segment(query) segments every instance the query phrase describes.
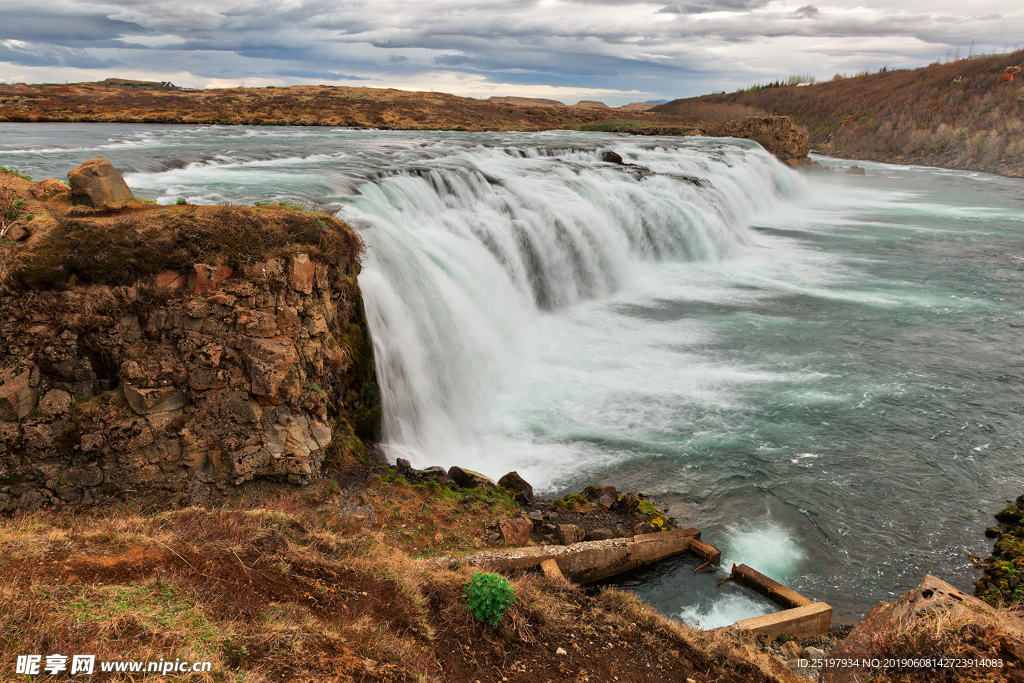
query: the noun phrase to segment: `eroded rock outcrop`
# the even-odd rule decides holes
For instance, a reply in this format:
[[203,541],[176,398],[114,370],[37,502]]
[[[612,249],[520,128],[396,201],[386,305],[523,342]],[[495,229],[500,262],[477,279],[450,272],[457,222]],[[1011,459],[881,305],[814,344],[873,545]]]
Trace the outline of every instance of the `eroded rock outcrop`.
[[[1011,610],[998,610],[932,575],[925,575],[918,589],[912,589],[893,602],[879,602],[864,619],[853,628],[848,637],[832,650],[821,672],[820,680],[830,683],[854,683],[875,678],[877,671],[864,664],[873,661],[885,662],[902,659],[922,663],[904,667],[906,674],[899,679],[913,682],[941,680],[938,675],[951,667],[965,666],[978,677],[993,679],[1002,670],[1017,671],[1024,660],[1024,622]],[[943,659],[954,664],[939,664]],[[1020,680],[1012,675],[1008,680]]]
[[[332,453],[343,457],[374,431],[377,411],[372,359],[357,285],[358,248],[325,250],[301,240],[358,240],[337,219],[283,209],[259,212],[249,207],[205,207],[108,219],[87,231],[76,217],[61,218],[54,204],[57,228],[15,247],[11,280],[0,291],[0,511],[67,503],[94,503],[116,495],[202,501],[260,481],[297,485],[308,483]],[[265,239],[266,259],[249,258],[255,251],[209,255],[223,262],[199,263],[144,274],[133,284],[97,283],[107,262],[55,261],[89,248],[89,239],[120,239],[128,231],[155,230],[168,239],[169,250],[203,230],[221,230],[227,225],[246,240]],[[119,279],[142,268],[146,258],[166,258],[166,253],[130,251],[120,255],[132,268],[117,270]],[[63,284],[36,286],[17,283],[55,280],[45,269],[66,273]],[[266,235],[276,226],[287,256]],[[75,284],[77,277],[92,279],[91,284]]]
[[809,136],[795,128],[789,116],[749,116],[735,119],[705,131],[708,135],[716,137],[734,137],[754,140],[784,163],[794,168],[812,164],[808,154],[810,150]]

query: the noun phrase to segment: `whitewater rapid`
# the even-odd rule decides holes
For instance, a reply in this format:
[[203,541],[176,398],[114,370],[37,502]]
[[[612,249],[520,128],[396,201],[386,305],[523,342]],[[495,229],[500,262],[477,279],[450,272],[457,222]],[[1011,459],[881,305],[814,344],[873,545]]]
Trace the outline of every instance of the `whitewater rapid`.
[[[453,148],[443,145],[423,148],[416,167],[392,168],[365,185],[339,215],[360,228],[370,252],[360,279],[384,401],[384,442],[395,457],[407,457],[416,465],[472,466],[496,477],[516,467],[543,490],[586,453],[579,453],[559,468],[548,451],[562,446],[520,422],[524,414],[498,408],[528,384],[544,381],[533,374],[547,364],[536,354],[561,353],[537,342],[559,332],[549,329],[553,316],[569,322],[577,315],[590,315],[597,329],[571,331],[585,343],[586,335],[623,321],[601,321],[601,303],[635,289],[645,270],[660,264],[715,263],[737,256],[757,242],[748,225],[749,217],[799,193],[802,180],[753,143],[742,141],[667,146],[622,140],[603,148],[553,135],[548,146]],[[624,347],[643,355],[645,331],[622,329]],[[543,387],[547,398],[590,384],[585,377],[565,377],[565,388]],[[623,163],[602,160],[610,150],[621,156]],[[633,383],[647,384],[641,375]]]

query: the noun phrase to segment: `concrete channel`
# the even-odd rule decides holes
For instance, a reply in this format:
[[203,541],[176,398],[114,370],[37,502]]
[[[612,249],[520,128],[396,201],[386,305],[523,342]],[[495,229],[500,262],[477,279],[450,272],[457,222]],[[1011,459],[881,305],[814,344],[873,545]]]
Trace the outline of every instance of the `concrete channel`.
[[[700,538],[701,533],[697,529],[687,528],[677,530],[598,541],[580,542],[562,546],[537,546],[476,553],[459,558],[447,557],[419,561],[451,566],[469,566],[483,571],[506,572],[538,568],[547,576],[584,584],[603,580],[623,572],[688,551],[705,561],[704,566],[721,564],[721,551]],[[764,595],[784,609],[778,612],[739,621],[725,628],[739,630],[773,639],[782,634],[798,637],[827,635],[831,624],[832,608],[828,604],[813,601],[744,564],[734,565],[727,580],[735,580]]]

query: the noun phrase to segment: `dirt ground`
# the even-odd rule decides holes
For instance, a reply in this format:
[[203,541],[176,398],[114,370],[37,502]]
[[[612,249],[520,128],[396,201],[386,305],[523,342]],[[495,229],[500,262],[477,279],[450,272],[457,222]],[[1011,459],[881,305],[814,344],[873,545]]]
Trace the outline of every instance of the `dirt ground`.
[[184,658],[213,661],[213,672],[164,679],[154,674],[97,674],[96,680],[266,681],[441,681],[455,683],[575,681],[794,681],[786,668],[751,644],[673,624],[630,594],[609,589],[592,595],[567,582],[528,572],[509,577],[517,601],[494,627],[483,624],[467,609],[463,589],[472,573],[415,561],[419,557],[504,546],[490,531],[496,520],[518,514],[518,505],[500,493],[412,484],[400,471],[352,462],[306,490],[252,493],[215,508],[158,509],[142,501],[113,501],[99,508],[14,514],[0,521],[0,680],[9,680],[17,654],[93,653],[101,660]]

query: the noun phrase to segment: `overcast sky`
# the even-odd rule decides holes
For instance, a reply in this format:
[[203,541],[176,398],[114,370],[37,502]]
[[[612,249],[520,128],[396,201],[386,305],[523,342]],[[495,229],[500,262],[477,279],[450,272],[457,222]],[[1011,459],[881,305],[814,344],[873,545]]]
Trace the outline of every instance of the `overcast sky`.
[[697,95],[808,73],[820,78],[867,69],[917,67],[944,57],[948,50],[998,52],[1024,46],[1024,3],[1019,0],[817,0],[798,2],[754,0],[669,0],[662,2],[535,0],[484,1],[475,0],[0,0],[0,81],[71,82],[117,77],[180,82],[199,87],[331,84],[443,91],[478,98],[500,95],[550,97],[569,103],[592,98],[611,104]]

